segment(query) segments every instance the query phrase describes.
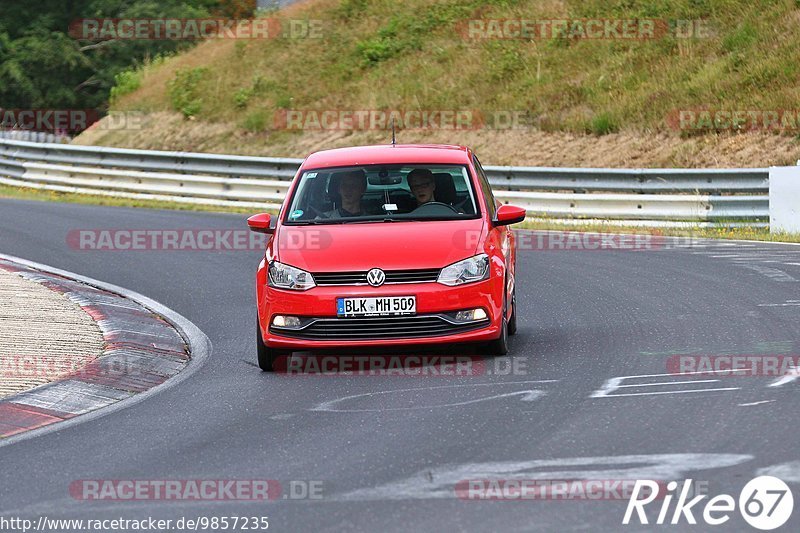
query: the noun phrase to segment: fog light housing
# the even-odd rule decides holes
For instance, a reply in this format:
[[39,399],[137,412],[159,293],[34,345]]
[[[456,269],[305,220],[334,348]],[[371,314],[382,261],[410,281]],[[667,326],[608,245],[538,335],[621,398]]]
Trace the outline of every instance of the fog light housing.
[[472,322],[485,320],[487,317],[485,310],[481,308],[459,311],[455,315],[455,320],[459,322]]
[[296,329],[301,327],[302,323],[299,317],[293,316],[275,315],[272,322],[273,327],[289,329]]

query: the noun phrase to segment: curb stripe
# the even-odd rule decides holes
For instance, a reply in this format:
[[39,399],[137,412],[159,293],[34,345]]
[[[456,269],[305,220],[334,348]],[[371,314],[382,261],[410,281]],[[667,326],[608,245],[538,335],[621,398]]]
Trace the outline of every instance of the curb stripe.
[[[134,399],[143,399],[160,389],[183,380],[205,362],[211,351],[211,345],[206,336],[193,324],[173,311],[139,294],[108,284],[13,257],[0,254],[0,269],[15,273],[63,295],[81,307],[99,326],[106,342],[102,355],[74,373],[27,391],[0,400],[0,446],[9,444],[53,430],[101,416],[109,412],[132,404]],[[90,414],[99,410],[95,417]]]

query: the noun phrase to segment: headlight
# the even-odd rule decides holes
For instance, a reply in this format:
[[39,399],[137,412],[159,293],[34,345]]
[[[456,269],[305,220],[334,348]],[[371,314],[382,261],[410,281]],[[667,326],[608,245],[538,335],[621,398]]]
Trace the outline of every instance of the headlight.
[[485,254],[480,254],[475,256],[450,265],[442,269],[437,280],[439,283],[450,286],[454,286],[483,280],[488,278],[489,272],[489,257]]
[[313,278],[311,274],[300,269],[274,261],[270,263],[268,271],[268,282],[269,286],[282,289],[304,291],[312,288],[316,286]]

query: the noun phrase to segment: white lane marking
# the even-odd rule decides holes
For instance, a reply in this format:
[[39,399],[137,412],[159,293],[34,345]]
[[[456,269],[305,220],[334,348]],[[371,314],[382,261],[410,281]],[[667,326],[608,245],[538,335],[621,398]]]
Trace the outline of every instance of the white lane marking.
[[752,264],[741,264],[742,267],[752,270],[777,282],[797,282],[798,280],[786,273],[778,269]]
[[756,471],[756,475],[760,476],[765,475],[777,477],[786,482],[800,483],[800,461],[791,461],[762,468]]
[[779,387],[787,383],[790,383],[796,380],[800,377],[800,367],[796,367],[792,365],[787,373],[783,376],[772,382],[768,387],[773,387],[771,388]]
[[[621,385],[617,385],[617,388],[634,387],[659,386],[674,385],[677,383],[675,382],[658,382],[654,383],[635,384]],[[694,380],[688,382],[690,383],[700,383],[719,382],[720,380],[715,379],[713,380]]]
[[796,306],[800,306],[800,302],[795,302],[789,301],[789,302],[778,304],[757,304],[757,306],[762,307],[781,307]]
[[767,386],[773,388],[779,387],[797,380],[800,375],[796,374],[789,374],[782,377],[776,380],[772,383]]
[[[642,387],[652,385],[648,383],[622,384],[624,380],[661,377],[670,377],[675,378],[689,375],[704,374],[710,374],[723,372],[727,373],[741,371],[737,369],[732,370],[716,370],[683,372],[680,374],[653,374],[615,377],[609,379],[602,385],[601,389],[594,391],[589,398],[598,398],[673,394],[738,390],[738,387],[693,389],[678,389],[674,391],[664,391],[635,393],[615,394],[610,394],[617,390],[626,387]],[[673,385],[677,386],[689,384],[715,382],[720,380],[688,380],[683,380],[658,384],[665,385]]]
[[416,410],[449,407],[456,407],[486,401],[516,396],[521,396],[520,400],[530,402],[540,398],[547,393],[538,389],[529,389],[505,393],[457,402],[433,405],[423,405],[408,407],[393,407],[366,409],[356,409],[338,408],[337,405],[350,400],[375,396],[407,392],[422,391],[437,389],[489,386],[495,387],[508,385],[553,383],[559,380],[532,380],[530,381],[523,381],[499,383],[485,383],[450,385],[427,387],[420,387],[371,392],[347,396],[328,401],[322,402],[309,409],[309,411],[324,412],[371,412]]
[[[590,396],[590,398],[598,398],[607,397],[609,393],[619,388],[619,385],[625,377],[616,377],[606,380],[601,389],[593,392]],[[631,378],[636,377],[642,377],[640,376],[630,376]]]
[[754,245],[781,245],[796,246],[800,246],[800,243],[791,242],[754,240],[740,239],[733,240],[732,238],[731,242],[736,243],[746,243]]
[[745,253],[743,254],[726,254],[710,255],[710,257],[715,258],[724,258],[740,260],[760,260],[764,258],[789,258],[784,255],[780,254],[761,254]]
[[540,390],[532,390],[520,398],[521,401],[534,401],[540,397],[545,395],[545,392]]
[[472,463],[446,465],[420,471],[408,477],[377,486],[361,488],[333,497],[334,500],[366,501],[385,500],[442,499],[457,499],[457,489],[470,480],[502,479],[506,480],[551,479],[587,480],[606,479],[646,479],[665,480],[684,479],[687,473],[735,466],[753,459],[753,455],[700,453],[679,454],[653,454],[568,458],[536,460]]
[[787,264],[785,265],[800,266],[800,263],[789,262],[784,264]]
[[790,259],[791,258],[783,255],[762,255],[758,256],[744,256],[736,258],[731,258],[731,261],[735,264],[739,264],[749,262],[747,261],[753,262],[776,263]]
[[754,406],[769,403],[775,402],[775,400],[762,400],[764,401],[759,401],[747,403],[738,404],[738,406],[743,406],[741,407],[748,406]]
[[651,374],[643,375],[623,376],[620,378],[648,378],[652,377],[675,376],[679,376],[700,374],[723,373],[742,371],[747,369],[726,369],[724,370],[712,370],[692,371],[682,372],[679,374]]
[[714,388],[694,389],[670,391],[647,392],[637,393],[629,393],[598,396],[597,397],[611,398],[618,397],[644,396],[649,395],[657,395],[678,394],[693,393],[708,392],[741,390],[737,387],[730,387],[728,388]]

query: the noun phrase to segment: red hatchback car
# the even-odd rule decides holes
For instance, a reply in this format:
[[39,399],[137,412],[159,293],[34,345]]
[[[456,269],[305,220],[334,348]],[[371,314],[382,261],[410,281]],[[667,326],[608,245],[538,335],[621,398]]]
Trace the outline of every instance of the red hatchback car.
[[259,367],[271,371],[277,357],[290,355],[292,351],[420,345],[450,345],[456,343],[479,343],[488,354],[506,354],[508,336],[516,331],[514,235],[508,226],[525,219],[525,209],[497,203],[481,164],[468,147],[438,145],[389,145],[335,149],[313,153],[303,162],[290,187],[277,219],[265,213],[248,218],[250,230],[269,234],[265,257],[257,270],[257,343]]

